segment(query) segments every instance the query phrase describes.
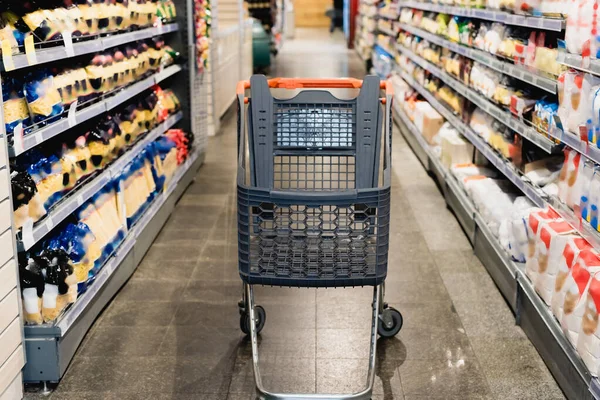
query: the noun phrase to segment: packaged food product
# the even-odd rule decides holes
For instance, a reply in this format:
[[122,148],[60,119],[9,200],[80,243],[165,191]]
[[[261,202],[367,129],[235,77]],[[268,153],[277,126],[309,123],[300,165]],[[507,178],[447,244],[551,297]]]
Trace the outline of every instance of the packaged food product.
[[[588,295],[588,290],[592,280],[591,278],[595,268],[589,269],[586,262],[579,262],[582,257],[578,257],[578,259],[572,266],[570,276],[565,284],[565,292],[563,304],[559,314],[562,314],[561,326],[567,337],[574,346],[577,346],[578,338],[582,330],[583,320],[586,317],[586,327],[585,329],[588,335],[594,331],[593,327],[594,313],[590,313],[585,317],[588,300],[591,300]],[[586,252],[591,258],[595,257],[592,253]],[[592,324],[587,323],[592,322]]]
[[[553,313],[560,322],[563,317],[565,302],[565,298],[567,294],[567,289],[573,285],[573,281],[572,268],[574,264],[579,262],[580,253],[586,252],[582,254],[582,260],[588,257],[596,257],[592,251],[592,247],[582,238],[578,237],[570,240],[565,244],[560,262],[558,266],[558,270],[555,283],[554,292],[551,302],[551,308]],[[566,308],[568,312],[572,306]]]
[[17,126],[21,124],[24,131],[28,131],[31,125],[31,123],[27,103],[24,96],[22,83],[16,79],[6,75],[2,80],[3,105],[5,128],[7,134],[12,134]]
[[48,70],[42,69],[37,69],[25,76],[25,83],[23,89],[33,123],[37,125],[38,127],[55,121],[60,117],[64,110],[60,94],[55,86],[53,77]]
[[20,284],[23,302],[23,316],[26,324],[43,324],[42,309],[42,300],[45,284],[41,266],[36,260],[36,258],[28,258],[24,256],[19,258],[19,270]]
[[[561,268],[562,260],[564,261],[563,252],[568,243],[580,238],[576,230],[570,224],[563,220],[559,221],[551,222],[541,227],[538,246],[545,246],[545,250],[538,253],[538,273],[534,285],[535,289],[546,304],[550,305],[554,291],[557,274]],[[568,265],[561,269],[569,270]]]
[[38,260],[44,260],[46,265],[43,267],[44,273],[44,292],[42,298],[42,316],[45,323],[54,321],[68,305],[76,300],[77,292],[77,284],[73,269],[68,256],[64,250],[60,249],[45,249]]
[[565,42],[566,48],[569,53],[579,54],[589,58],[592,33],[592,25],[594,14],[594,0],[579,0],[572,1],[569,9],[568,14],[565,32]]
[[14,171],[11,175],[11,188],[13,197],[14,223],[16,228],[19,229],[29,220],[36,221],[46,214],[46,210],[44,206],[44,200],[40,196],[36,185],[34,181],[28,173],[24,171],[19,172],[14,170],[17,168],[10,168]]
[[23,14],[19,23],[23,22],[23,24],[34,34],[34,39],[38,42],[42,42],[62,39],[60,21],[51,9],[45,9],[41,4],[39,5],[34,2],[25,2],[23,5]]

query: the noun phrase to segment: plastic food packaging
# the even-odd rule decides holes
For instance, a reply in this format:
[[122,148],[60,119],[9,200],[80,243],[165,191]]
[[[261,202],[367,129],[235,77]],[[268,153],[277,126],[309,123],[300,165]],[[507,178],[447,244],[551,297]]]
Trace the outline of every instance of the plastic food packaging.
[[572,208],[579,205],[581,194],[581,189],[580,187],[582,180],[578,178],[584,164],[581,160],[581,154],[574,150],[567,148],[565,150],[565,161],[559,177],[558,187],[559,191],[558,195],[559,199]]
[[[563,318],[564,309],[567,293],[567,289],[573,285],[572,266],[579,261],[579,257],[580,253],[585,252],[591,253],[593,249],[585,239],[579,237],[571,239],[567,242],[563,250],[562,257],[560,261],[555,283],[554,288],[554,293],[551,300],[551,308],[553,313],[559,321]],[[587,256],[582,253],[582,259],[585,259]],[[566,311],[572,310],[572,306],[569,306]],[[595,257],[594,253],[590,254]]]
[[541,228],[550,222],[560,220],[558,215],[553,209],[547,208],[549,209],[533,212],[529,215],[528,222],[529,238],[528,251],[526,259],[526,274],[532,282],[535,282],[539,273],[539,257],[543,259],[546,255],[545,251],[547,250],[546,246],[541,242],[540,235]]
[[10,134],[14,133],[16,127],[21,123],[24,130],[28,130],[31,124],[28,107],[23,91],[23,86],[21,82],[8,76],[3,78],[2,93],[3,91],[3,103],[4,117],[6,133]]
[[581,216],[583,220],[590,222],[591,218],[591,203],[590,199],[591,195],[591,188],[592,182],[594,175],[594,163],[588,160],[584,160],[583,167],[580,173],[581,185],[581,193],[580,204]]
[[591,181],[589,195],[589,214],[588,218],[591,225],[594,229],[599,230],[600,227],[599,222],[600,196],[600,172],[597,165],[594,169],[594,173]]
[[[582,301],[583,314],[581,318],[581,328],[577,337],[576,346],[577,350],[590,372],[592,376],[598,376],[598,371],[600,364],[600,330],[599,322],[600,302],[600,275],[598,272],[600,269],[600,260],[596,259],[594,261],[596,265],[592,267],[588,265],[588,270],[592,276]],[[580,311],[579,306],[575,312]]]
[[85,142],[85,137],[81,136],[75,142],[72,146],[63,145],[63,152],[62,157],[67,164],[73,165],[73,170],[72,175],[69,181],[72,186],[81,179],[91,174],[95,170],[92,165],[91,160],[91,153]]
[[[54,154],[46,156],[36,151],[30,151],[22,157],[28,173],[35,183],[39,198],[45,209],[51,208],[57,201],[61,199],[65,190],[64,182],[65,178],[64,174],[70,172],[65,170],[63,164],[59,158]],[[30,216],[32,210],[30,208]]]
[[568,13],[565,34],[565,44],[568,52],[581,55],[589,58],[592,35],[592,25],[594,13],[594,0],[578,0],[572,1]]
[[33,123],[39,126],[56,121],[64,111],[64,108],[60,94],[54,84],[53,76],[46,70],[41,69],[34,71],[26,76],[26,80],[23,89]]
[[34,34],[34,39],[38,42],[42,42],[62,39],[60,21],[52,10],[45,9],[37,6],[37,4],[33,2],[26,2],[23,6],[24,12],[19,23],[21,22]]
[[46,214],[46,210],[44,207],[44,201],[39,194],[35,182],[27,172],[15,172],[11,176],[11,186],[13,197],[14,223],[16,228],[19,229],[29,220],[36,221]]
[[[579,335],[582,330],[583,318],[589,319],[585,322],[592,322],[594,318],[594,314],[590,313],[585,317],[588,299],[593,301],[588,295],[589,286],[592,281],[591,277],[598,265],[593,259],[597,257],[589,252],[583,252],[588,254],[582,257],[582,252],[571,268],[571,276],[565,284],[565,295],[562,307],[562,319],[560,320],[561,326],[565,334],[572,344],[576,347]],[[593,323],[591,326],[587,326],[585,330],[589,334],[593,333]],[[593,268],[588,268],[588,263],[594,265],[589,265]]]
[[58,237],[49,241],[46,245],[49,248],[62,249],[66,251],[72,263],[76,280],[78,287],[78,294],[86,290],[89,279],[93,277],[92,271],[96,260],[100,258],[101,252],[95,237],[87,225],[81,222],[77,224],[68,224]]
[[561,221],[551,222],[542,227],[540,233],[540,241],[537,247],[545,246],[544,251],[540,250],[538,254],[538,273],[534,285],[535,289],[546,304],[550,305],[554,291],[557,274],[560,269],[568,269],[569,266],[561,267],[564,259],[563,255],[563,251],[568,243],[580,237],[577,232],[571,225],[562,219]]
[[45,271],[44,276],[44,292],[42,298],[42,316],[45,323],[54,321],[68,305],[76,300],[77,294],[77,284],[73,269],[68,256],[64,250],[60,249],[43,250],[39,260],[44,260],[46,264],[43,269]]
[[23,316],[26,324],[43,324],[42,309],[42,300],[45,284],[41,266],[33,259],[26,259],[24,260],[20,258],[19,263],[19,273],[21,290],[23,302]]

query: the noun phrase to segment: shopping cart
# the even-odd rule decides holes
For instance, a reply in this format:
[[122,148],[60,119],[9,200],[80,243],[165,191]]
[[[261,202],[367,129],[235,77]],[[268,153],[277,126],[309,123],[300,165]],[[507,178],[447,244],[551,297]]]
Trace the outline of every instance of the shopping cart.
[[[253,75],[249,81],[239,82],[237,87],[238,107],[238,237],[239,271],[244,284],[243,298],[240,302],[240,327],[251,339],[254,372],[257,390],[263,399],[370,399],[374,380],[377,332],[382,337],[391,337],[399,333],[403,320],[401,314],[383,302],[389,242],[391,163],[391,114],[392,90],[390,82],[381,82],[377,76],[368,76],[362,81],[354,79],[267,79],[261,75]],[[367,387],[358,393],[333,395],[270,393],[263,387],[258,362],[257,335],[264,326],[266,319],[265,309],[254,304],[253,289],[254,284],[274,286],[305,287],[326,287],[373,286],[372,317]],[[326,90],[303,90],[337,88],[360,89],[357,97],[347,100],[338,99]],[[271,88],[302,89],[295,97],[287,99],[273,98]],[[381,89],[385,89],[385,98],[379,99]],[[250,89],[250,97],[245,97],[245,89]]]

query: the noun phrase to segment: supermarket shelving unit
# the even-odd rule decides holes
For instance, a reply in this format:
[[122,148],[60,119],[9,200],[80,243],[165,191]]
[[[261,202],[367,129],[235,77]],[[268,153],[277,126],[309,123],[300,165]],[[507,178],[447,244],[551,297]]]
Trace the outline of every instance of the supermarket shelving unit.
[[[453,212],[472,244],[474,251],[504,296],[516,317],[516,323],[520,325],[545,361],[561,388],[569,399],[598,399],[599,387],[597,379],[593,379],[579,356],[564,335],[560,326],[552,314],[549,308],[537,294],[531,283],[525,274],[524,265],[514,262],[501,246],[497,238],[491,233],[475,207],[457,181],[445,168],[433,153],[416,128],[402,111],[395,107],[394,117],[403,135],[416,154],[425,154],[426,158],[421,155],[417,156],[439,185],[449,207]],[[495,166],[503,162],[498,154],[489,159]],[[507,177],[514,182],[515,176],[506,172]],[[488,151],[486,157],[494,152]],[[508,164],[503,171],[508,171]]]
[[0,136],[0,399],[19,399],[23,397],[22,375],[21,371],[25,363],[24,337],[21,310],[22,310],[17,258],[15,234],[13,227],[11,191],[8,161],[8,155],[5,137]]
[[[62,46],[36,50],[36,56],[17,55],[0,67],[0,76],[7,70],[17,70],[44,63],[50,64],[55,60],[90,54],[129,42],[161,35],[179,51],[185,64],[171,66],[113,93],[106,94],[101,100],[86,108],[68,110],[68,116],[8,145],[4,124],[0,124],[0,207],[2,214],[12,216],[12,202],[10,196],[10,181],[7,163],[8,156],[16,156],[52,138],[60,136],[65,130],[77,130],[81,123],[109,113],[117,106],[146,91],[158,83],[173,90],[181,102],[181,110],[141,138],[137,143],[100,173],[84,181],[49,211],[47,215],[31,228],[19,233],[11,231],[12,221],[4,221],[4,229],[0,234],[0,254],[8,258],[0,262],[0,294],[0,317],[7,315],[19,322],[19,338],[24,337],[24,345],[13,346],[7,362],[2,358],[7,340],[3,335],[7,332],[0,319],[0,398],[6,386],[11,383],[11,390],[22,390],[20,374],[23,366],[23,381],[28,382],[56,382],[61,379],[75,352],[93,322],[135,270],[174,208],[177,201],[194,178],[205,157],[208,126],[209,106],[206,77],[197,70],[195,63],[195,38],[193,19],[193,2],[188,0],[176,0],[177,21],[163,26],[88,40],[71,46]],[[155,198],[135,225],[128,230],[125,239],[108,259],[90,286],[54,323],[23,327],[21,318],[11,310],[10,314],[4,312],[21,299],[17,276],[16,249],[28,250],[120,172],[145,146],[173,127],[177,127],[195,134],[194,151],[178,169],[166,188]]]
[[252,36],[251,20],[244,17],[243,0],[211,0],[211,7],[212,14],[211,39],[208,73],[208,89],[210,101],[209,130],[209,135],[216,135],[221,129],[220,119],[235,101],[235,87],[238,80],[249,79],[248,64],[252,71],[252,50],[248,51],[248,35],[251,44]]
[[[525,273],[524,265],[514,262],[489,229],[475,206],[452,174],[445,168],[405,113],[395,104],[394,118],[407,141],[425,168],[437,182],[448,206],[452,210],[471,243],[476,254],[500,290],[515,314],[516,323],[520,325],[537,349],[568,399],[600,399],[600,382],[590,374],[577,352],[567,339],[550,309],[538,295]],[[396,65],[396,72],[412,87],[509,180],[527,196],[538,207],[550,206],[575,227],[595,248],[600,248],[600,234],[555,197],[550,196],[534,185],[509,162],[493,149],[464,122],[408,73]],[[401,45],[397,45],[395,50],[435,76],[451,88],[497,120],[547,152],[552,153],[560,150],[553,141],[540,134],[533,128],[502,109],[456,78]],[[401,29],[483,64],[495,70],[553,94],[557,93],[556,79],[497,58],[483,51],[455,43],[416,27],[397,22]],[[399,6],[500,22],[507,24],[559,32],[565,29],[565,21],[561,19],[530,17],[490,10],[465,8],[413,1],[400,1]],[[577,136],[569,132],[549,131],[549,136],[574,149],[600,165],[600,149],[583,141]],[[600,62],[584,60],[580,57],[560,52],[558,61],[573,68],[600,75]],[[398,18],[380,14],[379,17],[398,21]]]

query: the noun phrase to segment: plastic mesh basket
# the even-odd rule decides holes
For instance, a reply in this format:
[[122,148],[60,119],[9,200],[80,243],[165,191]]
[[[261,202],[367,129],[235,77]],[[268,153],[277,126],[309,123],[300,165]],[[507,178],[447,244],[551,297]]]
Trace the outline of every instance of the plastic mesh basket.
[[390,107],[381,107],[379,99],[379,78],[367,77],[357,98],[350,100],[339,100],[326,91],[305,90],[292,99],[282,100],[272,97],[265,77],[254,75],[251,81],[251,95],[248,106],[249,184],[246,179],[244,104],[240,97],[239,137],[241,141],[238,178],[239,265],[241,277],[248,283],[289,286],[350,286],[379,284],[386,277],[389,234],[390,193],[389,176],[379,185],[380,170],[389,164],[389,154],[384,155],[384,163],[379,165],[383,139],[382,130],[383,113]]

